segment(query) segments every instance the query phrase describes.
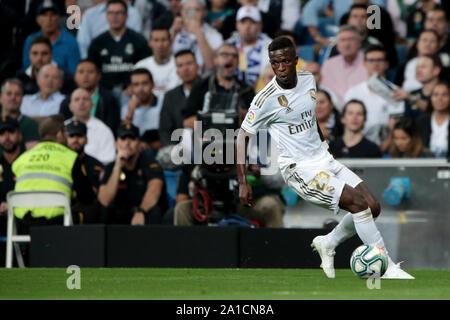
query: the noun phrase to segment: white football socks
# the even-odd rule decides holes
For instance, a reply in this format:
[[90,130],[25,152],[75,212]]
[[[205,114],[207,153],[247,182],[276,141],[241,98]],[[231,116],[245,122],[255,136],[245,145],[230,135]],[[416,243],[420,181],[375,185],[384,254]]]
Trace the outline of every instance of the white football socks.
[[[370,207],[368,209],[356,214],[347,213],[335,228],[325,236],[326,243],[333,249],[357,233],[361,240],[365,243],[375,244],[384,249],[389,258],[389,265],[394,264],[385,246],[383,238],[377,228],[370,210]],[[356,227],[358,224],[358,230]]]
[[384,241],[380,233],[375,224],[370,208],[358,213],[352,214],[354,225],[357,233],[360,238],[364,244],[373,244],[378,246],[382,248],[387,252],[385,246]]
[[353,218],[351,213],[347,213],[335,228],[329,233],[325,237],[325,238],[329,245],[331,245],[333,249],[343,242],[351,237],[356,234],[356,230],[354,224]]

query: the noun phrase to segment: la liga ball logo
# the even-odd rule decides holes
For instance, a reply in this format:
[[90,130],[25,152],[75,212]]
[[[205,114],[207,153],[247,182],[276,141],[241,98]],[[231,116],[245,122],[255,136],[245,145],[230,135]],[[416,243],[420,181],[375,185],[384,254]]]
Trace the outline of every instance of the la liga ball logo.
[[255,113],[253,111],[249,111],[247,117],[248,120],[250,121],[254,120],[255,117]]

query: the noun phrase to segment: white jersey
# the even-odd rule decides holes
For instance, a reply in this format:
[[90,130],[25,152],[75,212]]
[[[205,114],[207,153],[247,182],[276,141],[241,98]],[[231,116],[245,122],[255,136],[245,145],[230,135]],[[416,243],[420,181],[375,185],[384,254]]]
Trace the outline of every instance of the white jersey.
[[149,57],[139,61],[135,64],[134,69],[140,68],[144,68],[148,70],[151,74],[153,79],[154,87],[152,92],[157,95],[162,99],[163,99],[165,93],[170,90],[174,88],[182,83],[182,81],[177,74],[176,70],[176,66],[173,54],[166,63],[161,65],[156,62],[154,56]]
[[316,105],[316,85],[313,75],[309,72],[301,70],[297,72],[297,84],[295,88],[289,89],[283,89],[277,83],[275,77],[254,97],[247,114],[241,126],[242,129],[250,133],[255,134],[259,128],[264,126],[268,128],[272,137],[277,140],[278,149],[280,157],[292,159],[296,161],[313,161],[317,159],[322,158],[328,153],[322,145],[318,131],[315,111]]

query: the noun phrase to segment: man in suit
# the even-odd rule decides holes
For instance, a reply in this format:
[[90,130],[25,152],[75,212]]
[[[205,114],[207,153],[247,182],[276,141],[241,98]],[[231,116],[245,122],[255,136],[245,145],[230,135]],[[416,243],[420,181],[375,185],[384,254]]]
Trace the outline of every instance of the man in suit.
[[194,83],[199,77],[198,73],[200,68],[196,61],[194,53],[188,50],[183,50],[175,53],[175,61],[178,75],[182,80],[182,84],[169,91],[165,94],[162,109],[160,115],[159,135],[163,146],[177,143],[171,141],[171,136],[173,131],[179,128],[183,128],[183,116],[181,111],[190,93]]

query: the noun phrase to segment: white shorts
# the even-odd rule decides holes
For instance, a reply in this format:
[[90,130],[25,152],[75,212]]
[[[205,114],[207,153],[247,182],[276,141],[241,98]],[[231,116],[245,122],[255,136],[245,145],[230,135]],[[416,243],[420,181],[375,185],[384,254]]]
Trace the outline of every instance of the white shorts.
[[282,175],[287,185],[297,193],[301,197],[305,200],[334,212],[334,214],[339,214],[339,203],[343,188],[347,184],[354,188],[363,181],[357,175],[341,163],[333,158],[328,152],[327,155],[317,161],[309,161],[295,162],[295,160],[287,158],[279,158],[279,163]]

